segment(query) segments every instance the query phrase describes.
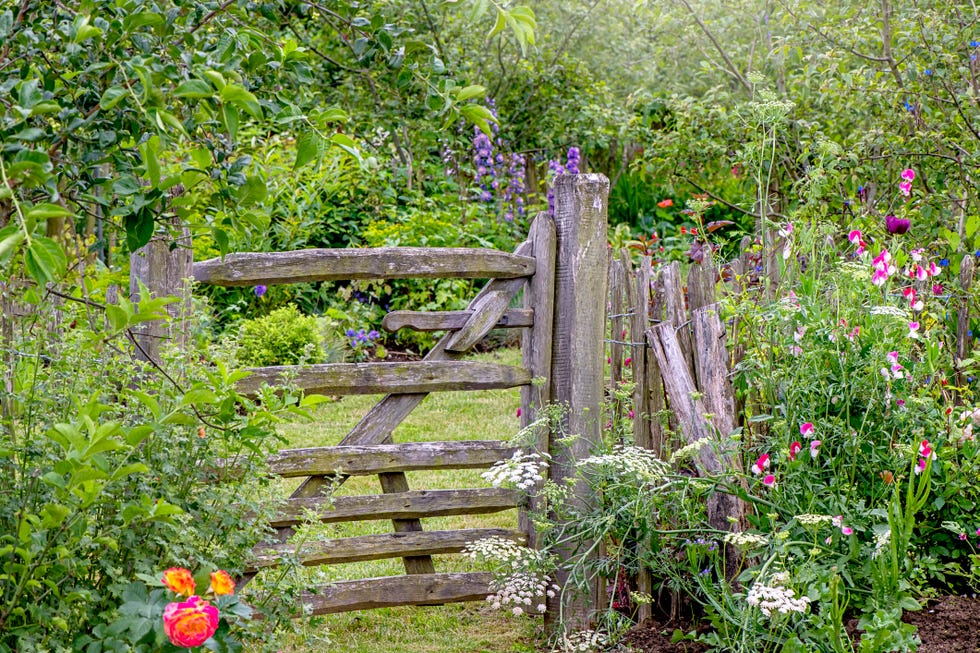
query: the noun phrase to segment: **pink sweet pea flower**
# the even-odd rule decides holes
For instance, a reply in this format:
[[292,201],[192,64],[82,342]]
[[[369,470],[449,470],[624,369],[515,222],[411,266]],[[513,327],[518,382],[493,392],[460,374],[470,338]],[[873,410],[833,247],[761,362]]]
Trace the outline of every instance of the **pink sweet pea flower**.
[[764,469],[768,469],[770,462],[768,454],[762,454],[754,464],[752,465],[751,470],[754,474],[758,475],[762,473]]
[[901,174],[901,178],[905,181],[910,182],[914,181],[916,174],[913,169],[909,168],[910,169],[904,169]]
[[902,194],[909,198],[911,193],[911,189],[912,185],[911,182],[905,181],[899,183],[899,188]]
[[908,324],[909,330],[909,337],[913,339],[919,337],[917,332],[920,326],[919,322],[913,321]]
[[862,241],[862,232],[859,230],[851,230],[848,236],[848,239],[851,243],[856,245],[860,245]]
[[886,356],[889,363],[894,365],[898,363],[898,357],[899,355],[897,351],[890,351]]
[[764,485],[771,488],[775,486],[776,482],[774,475],[770,474],[764,477],[763,482]]
[[927,463],[926,458],[920,458],[919,461],[914,468],[914,473],[917,475],[921,474],[921,472],[925,470]]
[[810,444],[810,453],[812,458],[815,459],[819,456],[819,450],[822,443],[820,440],[813,440]]
[[934,460],[936,459],[936,455],[931,446],[928,440],[923,440],[919,447],[919,455],[925,458],[930,458]]
[[791,443],[789,450],[789,457],[790,461],[795,461],[797,455],[802,447],[801,443],[799,441],[795,441]]
[[846,535],[850,535],[854,533],[853,528],[846,526],[842,526],[841,529],[842,534]]
[[815,431],[813,423],[809,422],[805,422],[800,425],[800,434],[805,437],[812,437]]

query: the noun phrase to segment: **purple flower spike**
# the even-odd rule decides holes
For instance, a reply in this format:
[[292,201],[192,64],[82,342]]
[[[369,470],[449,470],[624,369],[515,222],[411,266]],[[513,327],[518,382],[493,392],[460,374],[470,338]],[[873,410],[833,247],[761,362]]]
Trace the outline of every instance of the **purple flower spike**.
[[894,234],[905,234],[910,228],[911,224],[909,218],[899,218],[893,215],[886,216],[885,225],[888,232]]
[[254,292],[257,297],[261,297],[266,294],[267,289],[266,285],[256,285],[254,288]]

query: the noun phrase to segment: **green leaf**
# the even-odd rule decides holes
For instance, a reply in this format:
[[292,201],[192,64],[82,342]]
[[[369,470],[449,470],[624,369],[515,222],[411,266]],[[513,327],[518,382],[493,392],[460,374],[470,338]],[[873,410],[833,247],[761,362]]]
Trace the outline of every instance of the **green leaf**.
[[14,251],[19,244],[25,240],[26,236],[17,224],[10,224],[0,230],[0,263],[3,263]]
[[131,14],[124,19],[123,23],[126,31],[133,31],[141,27],[148,26],[154,26],[162,25],[165,21],[165,17],[163,14],[148,12],[140,12]]
[[492,137],[492,133],[489,122],[497,122],[490,110],[485,107],[474,104],[467,104],[459,107],[460,114],[466,119],[482,130],[487,136]]
[[220,91],[220,96],[223,102],[235,105],[244,110],[256,119],[261,119],[262,113],[256,96],[242,86],[237,84],[228,84]]
[[222,106],[222,113],[224,124],[229,134],[232,141],[236,139],[239,122],[239,113],[237,108],[230,104],[226,104]]
[[55,281],[63,275],[67,266],[67,259],[60,245],[53,240],[45,237],[34,237],[24,251],[24,263],[26,271],[40,285]]
[[103,110],[107,110],[111,109],[119,103],[128,93],[127,89],[117,86],[113,86],[104,91],[100,100],[100,105]]
[[340,133],[336,133],[331,138],[332,143],[358,160],[361,161],[361,155],[355,141],[347,135]]
[[29,219],[37,221],[54,218],[69,217],[73,215],[71,211],[61,206],[50,203],[40,203],[27,210],[25,214]]
[[260,176],[248,176],[245,182],[239,189],[238,194],[239,204],[242,208],[246,208],[262,202],[267,197],[267,188],[265,183]]
[[483,97],[486,92],[486,87],[479,85],[472,85],[459,89],[456,93],[456,101],[461,102],[478,97]]
[[126,233],[127,246],[130,252],[134,252],[148,243],[153,235],[155,224],[152,211],[145,206],[135,213],[130,214],[125,217],[124,222]]
[[293,169],[297,169],[321,156],[323,149],[322,139],[316,134],[311,132],[307,132],[300,135],[297,139],[297,154]]
[[159,187],[161,176],[160,166],[158,158],[158,151],[160,143],[160,138],[156,135],[140,144],[139,148],[146,171],[147,176],[153,187]]
[[207,81],[195,79],[185,81],[178,85],[174,91],[175,97],[192,98],[203,98],[213,96],[215,92],[213,88]]

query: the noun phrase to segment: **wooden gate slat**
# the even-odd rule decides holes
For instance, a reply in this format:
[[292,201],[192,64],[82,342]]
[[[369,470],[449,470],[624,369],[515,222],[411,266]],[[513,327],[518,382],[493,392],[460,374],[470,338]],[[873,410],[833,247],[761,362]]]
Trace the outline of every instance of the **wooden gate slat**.
[[342,474],[347,476],[432,469],[461,469],[486,468],[513,455],[518,448],[500,441],[472,441],[424,442],[362,446],[341,446],[283,450],[269,459],[270,472],[285,478],[291,477]]
[[503,488],[472,488],[466,489],[432,490],[412,490],[395,494],[367,495],[289,499],[277,515],[271,519],[271,526],[278,528],[296,525],[303,522],[308,514],[316,513],[318,521],[326,523],[365,520],[406,519],[492,513],[519,507],[522,495],[514,490]]
[[306,392],[333,395],[349,395],[380,394],[392,392],[418,393],[502,389],[530,384],[530,373],[518,367],[474,361],[445,361],[350,363],[339,363],[298,366],[274,366],[250,369],[251,375],[238,382],[235,388],[244,395],[256,395],[264,384],[275,386],[286,381]]
[[381,247],[366,249],[313,249],[268,253],[236,253],[192,264],[192,274],[196,282],[220,286],[245,286],[343,280],[417,278],[428,279],[451,278],[486,279],[527,277],[535,272],[535,262],[532,257],[489,249],[471,248]]
[[444,573],[410,576],[381,577],[338,582],[318,589],[316,593],[305,593],[302,600],[309,608],[311,614],[318,615],[367,609],[411,605],[423,605],[482,600],[491,593],[490,586],[494,576],[484,572]]
[[[409,328],[415,331],[425,332],[458,329],[462,328],[472,316],[472,310],[433,312],[398,310],[389,313],[382,319],[382,328],[391,332],[395,332],[403,328]],[[530,308],[524,309],[508,309],[493,327],[495,328],[506,328],[529,327],[534,324],[534,310]]]
[[299,545],[285,544],[262,547],[256,549],[254,563],[247,571],[252,571],[278,565],[281,557],[294,554],[304,566],[358,562],[423,554],[427,555],[457,553],[461,552],[467,544],[486,538],[495,537],[507,539],[520,544],[526,544],[526,536],[522,531],[496,528],[386,533],[308,542]]

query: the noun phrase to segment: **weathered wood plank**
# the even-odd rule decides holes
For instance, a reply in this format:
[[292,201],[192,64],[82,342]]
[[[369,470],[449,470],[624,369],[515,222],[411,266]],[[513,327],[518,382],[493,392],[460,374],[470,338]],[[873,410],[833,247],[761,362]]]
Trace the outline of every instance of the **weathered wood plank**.
[[688,366],[689,371],[693,370],[692,349],[685,296],[682,286],[680,267],[678,261],[673,261],[663,268],[660,276],[662,280],[666,305],[665,316],[665,321],[670,322],[675,329],[680,347]]
[[[603,387],[605,314],[607,291],[607,217],[609,180],[601,174],[571,174],[558,176],[555,181],[555,216],[557,236],[555,310],[551,380],[551,400],[568,408],[562,418],[563,432],[578,435],[570,447],[552,447],[551,479],[560,485],[575,472],[575,461],[585,457],[601,442],[601,396]],[[565,629],[576,630],[588,627],[594,609],[606,600],[594,595],[595,584],[581,592],[569,592],[548,602],[546,620],[549,626],[560,613]],[[584,484],[579,484],[572,500],[584,504],[588,501]],[[568,559],[573,553],[564,547],[555,552],[562,559]],[[566,572],[558,572],[557,583],[563,586],[568,579]],[[586,550],[592,545],[585,542],[576,544]]]
[[520,531],[496,528],[393,533],[359,536],[355,537],[304,542],[299,548],[291,544],[275,545],[256,549],[253,563],[249,571],[278,565],[283,555],[295,555],[303,565],[335,564],[410,556],[458,553],[468,544],[485,538],[496,537],[507,539],[520,544],[526,544],[526,535]]
[[[650,303],[650,283],[651,261],[650,256],[643,256],[635,275],[628,279],[627,287],[630,298],[630,309],[633,314],[630,323],[630,334],[634,384],[634,439],[636,446],[649,449],[652,445],[651,434],[650,382],[647,372],[647,350],[645,340],[645,333],[648,326],[648,315]],[[623,256],[628,256],[628,251],[624,250]]]
[[313,249],[268,253],[236,253],[193,264],[193,279],[200,283],[223,286],[245,286],[340,280],[414,278],[432,279],[441,278],[507,279],[531,276],[534,272],[534,258],[490,249],[470,248],[382,247],[367,249]]
[[443,573],[420,576],[404,576],[382,577],[339,582],[319,588],[315,593],[305,593],[302,598],[303,603],[309,608],[310,614],[318,615],[368,609],[410,605],[429,605],[482,600],[491,593],[490,586],[493,579],[492,574],[483,572]]
[[[454,311],[436,312],[414,311],[392,311],[385,316],[382,321],[382,328],[391,332],[395,332],[403,328],[409,328],[416,331],[425,332],[461,329],[472,316],[473,311]],[[534,311],[533,308],[507,310],[494,326],[494,328],[507,328],[530,327],[534,322]]]
[[336,395],[379,394],[392,392],[423,393],[446,391],[499,389],[530,384],[530,374],[523,369],[511,366],[473,361],[418,361],[393,363],[342,363],[301,366],[276,366],[251,369],[252,374],[239,382],[236,387],[242,394],[255,395],[264,384],[275,385],[289,378],[295,386],[307,392]]
[[695,374],[699,390],[703,396],[706,412],[711,415],[710,422],[716,432],[716,437],[723,442],[735,428],[735,417],[734,394],[729,378],[728,353],[725,343],[725,330],[718,314],[719,304],[711,304],[692,311],[692,332],[695,351]]
[[[623,318],[626,289],[624,287],[626,275],[632,268],[628,258],[624,263],[611,257],[608,267],[609,278],[608,282],[609,292],[608,304],[611,315],[609,319],[609,372],[610,392],[614,391],[619,385],[623,378],[623,350],[626,333]],[[616,414],[613,419],[619,419],[621,415]],[[631,309],[633,305],[626,303]]]
[[[663,373],[663,378],[672,411],[676,414],[685,444],[690,444],[703,439],[705,443],[699,450],[696,458],[699,474],[720,475],[732,472],[731,461],[719,458],[709,441],[718,442],[704,416],[706,412],[705,405],[697,391],[689,368],[672,325],[665,323],[654,327],[649,331],[651,348]],[[730,530],[732,525],[730,517],[739,522],[742,517],[741,504],[736,497],[716,491],[708,496],[707,509],[708,520],[712,527],[721,530]]]
[[[525,285],[525,279],[511,279],[507,280],[497,279],[493,287],[488,286],[473,300],[468,308],[473,314],[464,326],[455,332],[448,334],[444,346],[446,353],[462,353],[468,351],[486,336],[506,311],[513,299]],[[524,241],[515,249],[515,253],[525,257],[533,252],[533,244],[529,241]]]
[[514,490],[503,488],[474,488],[470,489],[429,490],[410,490],[402,493],[289,499],[271,521],[271,526],[278,528],[296,525],[303,522],[305,515],[316,513],[318,521],[325,523],[368,520],[413,519],[428,517],[492,513],[519,507],[522,495]]
[[[411,491],[404,471],[382,472],[378,476],[382,491],[386,494],[400,494]],[[421,555],[407,555],[403,557],[403,563],[407,574],[430,574],[435,573],[435,567],[431,556],[427,554]],[[421,522],[418,518],[397,518],[392,520],[392,524],[396,533],[415,533],[424,531]]]
[[272,473],[285,478],[291,477],[340,474],[349,476],[430,469],[460,469],[489,467],[498,461],[511,457],[517,448],[499,441],[455,441],[451,442],[421,442],[398,444],[323,447],[285,450],[281,451],[269,458],[269,468]]
[[[556,238],[556,228],[553,218],[544,211],[537,215],[530,228],[528,239],[533,244],[533,252],[536,262],[536,272],[527,282],[523,298],[525,310],[533,310],[535,314],[534,324],[522,333],[522,366],[530,372],[535,384],[521,387],[521,412],[520,421],[522,430],[540,418],[539,411],[549,402],[554,309]],[[519,528],[528,534],[528,540],[531,546],[535,546],[538,536],[528,513],[539,509],[537,494],[532,492],[532,501],[527,510],[521,510],[519,514]],[[549,433],[548,428],[540,428],[536,434],[535,447],[540,451],[549,451]]]
[[687,285],[688,291],[688,311],[692,312],[702,307],[715,303],[716,292],[715,290],[717,274],[711,254],[707,252],[701,264],[692,264],[689,270]]

